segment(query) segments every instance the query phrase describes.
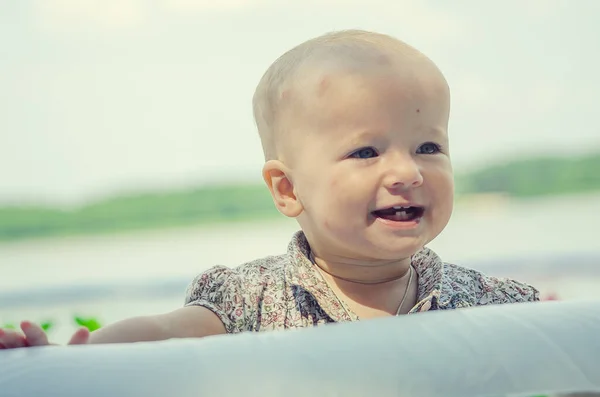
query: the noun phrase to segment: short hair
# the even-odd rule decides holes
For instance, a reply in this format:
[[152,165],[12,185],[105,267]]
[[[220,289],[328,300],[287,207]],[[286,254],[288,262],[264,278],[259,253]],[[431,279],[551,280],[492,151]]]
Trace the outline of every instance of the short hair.
[[399,55],[426,58],[422,53],[405,43],[388,35],[361,30],[346,30],[328,33],[304,42],[293,48],[282,55],[269,67],[262,77],[255,91],[253,98],[253,113],[262,144],[265,160],[278,159],[277,145],[276,138],[281,132],[282,95],[288,89],[303,68],[311,62],[327,60],[342,61],[351,64],[364,64],[385,58],[386,55]]

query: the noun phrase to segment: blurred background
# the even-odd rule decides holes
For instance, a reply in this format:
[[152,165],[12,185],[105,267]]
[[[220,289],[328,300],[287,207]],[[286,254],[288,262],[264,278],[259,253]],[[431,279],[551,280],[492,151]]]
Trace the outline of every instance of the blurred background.
[[130,316],[166,312],[182,305],[186,286],[196,274],[216,264],[233,266],[257,257],[284,252],[297,224],[278,215],[261,180],[262,152],[252,119],[251,96],[260,76],[277,56],[298,43],[331,30],[359,28],[391,34],[426,52],[444,72],[452,89],[451,148],[457,179],[456,209],[448,229],[430,245],[443,259],[492,274],[518,278],[537,285],[545,298],[580,299],[600,297],[600,124],[597,107],[600,84],[600,2],[589,0],[424,1],[280,0],[0,0],[0,324],[17,324],[20,319],[53,322],[53,340],[65,341],[73,328],[73,316],[91,317],[105,324]]

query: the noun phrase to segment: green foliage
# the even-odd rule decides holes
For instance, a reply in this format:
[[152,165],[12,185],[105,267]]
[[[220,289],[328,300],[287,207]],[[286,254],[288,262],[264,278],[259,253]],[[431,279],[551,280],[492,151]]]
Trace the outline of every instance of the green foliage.
[[97,319],[93,318],[85,318],[77,316],[75,316],[74,319],[75,323],[79,325],[80,326],[86,327],[90,332],[92,332],[102,327],[100,323]]
[[541,158],[522,160],[491,166],[457,177],[457,189],[460,194],[479,193],[504,193],[516,197],[528,197],[587,192],[600,190],[600,154],[575,158]]
[[46,332],[48,332],[54,325],[54,323],[50,321],[48,321],[40,323],[40,327]]
[[219,187],[208,187],[164,193],[148,193],[110,198],[67,211],[50,208],[34,207],[10,207],[0,208],[0,240],[11,240],[38,237],[94,233],[105,233],[138,229],[156,228],[264,218],[278,216],[267,188],[263,186],[221,186]]
[[[40,327],[45,331],[47,332],[48,331],[53,327],[53,322],[49,321],[44,322],[40,323]],[[17,328],[14,324],[10,323],[0,326],[0,328],[9,329],[17,329]]]
[[[76,325],[85,327],[91,332],[92,332],[98,329],[102,326],[100,322],[97,318],[89,317],[73,316],[73,323]],[[49,332],[55,325],[54,321],[49,320],[40,323],[39,325],[45,332]],[[10,323],[0,326],[0,328],[9,329],[17,329],[16,325]]]

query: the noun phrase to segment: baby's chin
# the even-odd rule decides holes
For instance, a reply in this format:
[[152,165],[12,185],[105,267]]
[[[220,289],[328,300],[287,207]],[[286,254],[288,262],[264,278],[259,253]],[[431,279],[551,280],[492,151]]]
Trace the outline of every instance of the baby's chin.
[[361,254],[374,260],[389,261],[406,259],[411,257],[422,250],[423,248],[430,240],[416,237],[402,237],[404,238],[386,239],[376,239],[378,240],[365,241]]
[[405,233],[401,231],[392,231],[381,229],[380,225],[372,225],[362,226],[356,225],[339,225],[335,228],[329,228],[324,234],[322,229],[313,234],[303,228],[309,239],[309,243],[314,244],[310,240],[316,239],[321,245],[327,246],[335,252],[337,256],[349,258],[362,258],[369,261],[386,261],[401,260],[410,257],[423,249],[432,239],[429,232],[429,227],[422,230]]

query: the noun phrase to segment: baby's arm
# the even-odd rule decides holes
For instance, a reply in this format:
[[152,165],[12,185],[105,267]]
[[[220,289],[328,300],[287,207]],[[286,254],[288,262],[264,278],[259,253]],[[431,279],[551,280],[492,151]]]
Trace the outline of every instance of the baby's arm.
[[[225,327],[219,318],[210,310],[200,306],[189,306],[161,315],[130,318],[107,326],[91,333],[84,329],[77,330],[68,344],[103,343],[126,343],[146,341],[155,341],[176,338],[185,338],[202,337],[225,333]],[[0,348],[15,348],[33,346],[41,346],[50,344],[44,331],[38,326],[29,322],[21,323],[22,333],[11,330],[0,330]]]
[[91,334],[89,343],[122,343],[142,341],[152,341],[176,338],[202,337],[219,334],[239,332],[247,329],[245,313],[251,310],[245,310],[244,289],[241,278],[236,271],[222,266],[216,266],[195,277],[187,288],[184,303],[184,307],[163,315],[131,318],[100,329]]
[[200,306],[190,306],[181,308],[169,313],[153,316],[135,317],[118,322],[100,329],[90,334],[89,343],[124,343],[144,341],[155,341],[176,338],[196,338],[225,333],[224,325],[218,317],[210,310]]
[[[165,314],[130,318],[99,329],[90,334],[86,329],[77,330],[68,344],[103,343],[123,343],[164,340],[174,338],[185,338],[202,337],[219,334],[239,332],[248,329],[246,314],[253,311],[245,306],[244,291],[240,277],[235,271],[218,265],[197,276],[187,288],[184,307]],[[38,326],[27,321],[21,324],[22,332],[0,329],[0,349],[49,345],[45,332]]]

